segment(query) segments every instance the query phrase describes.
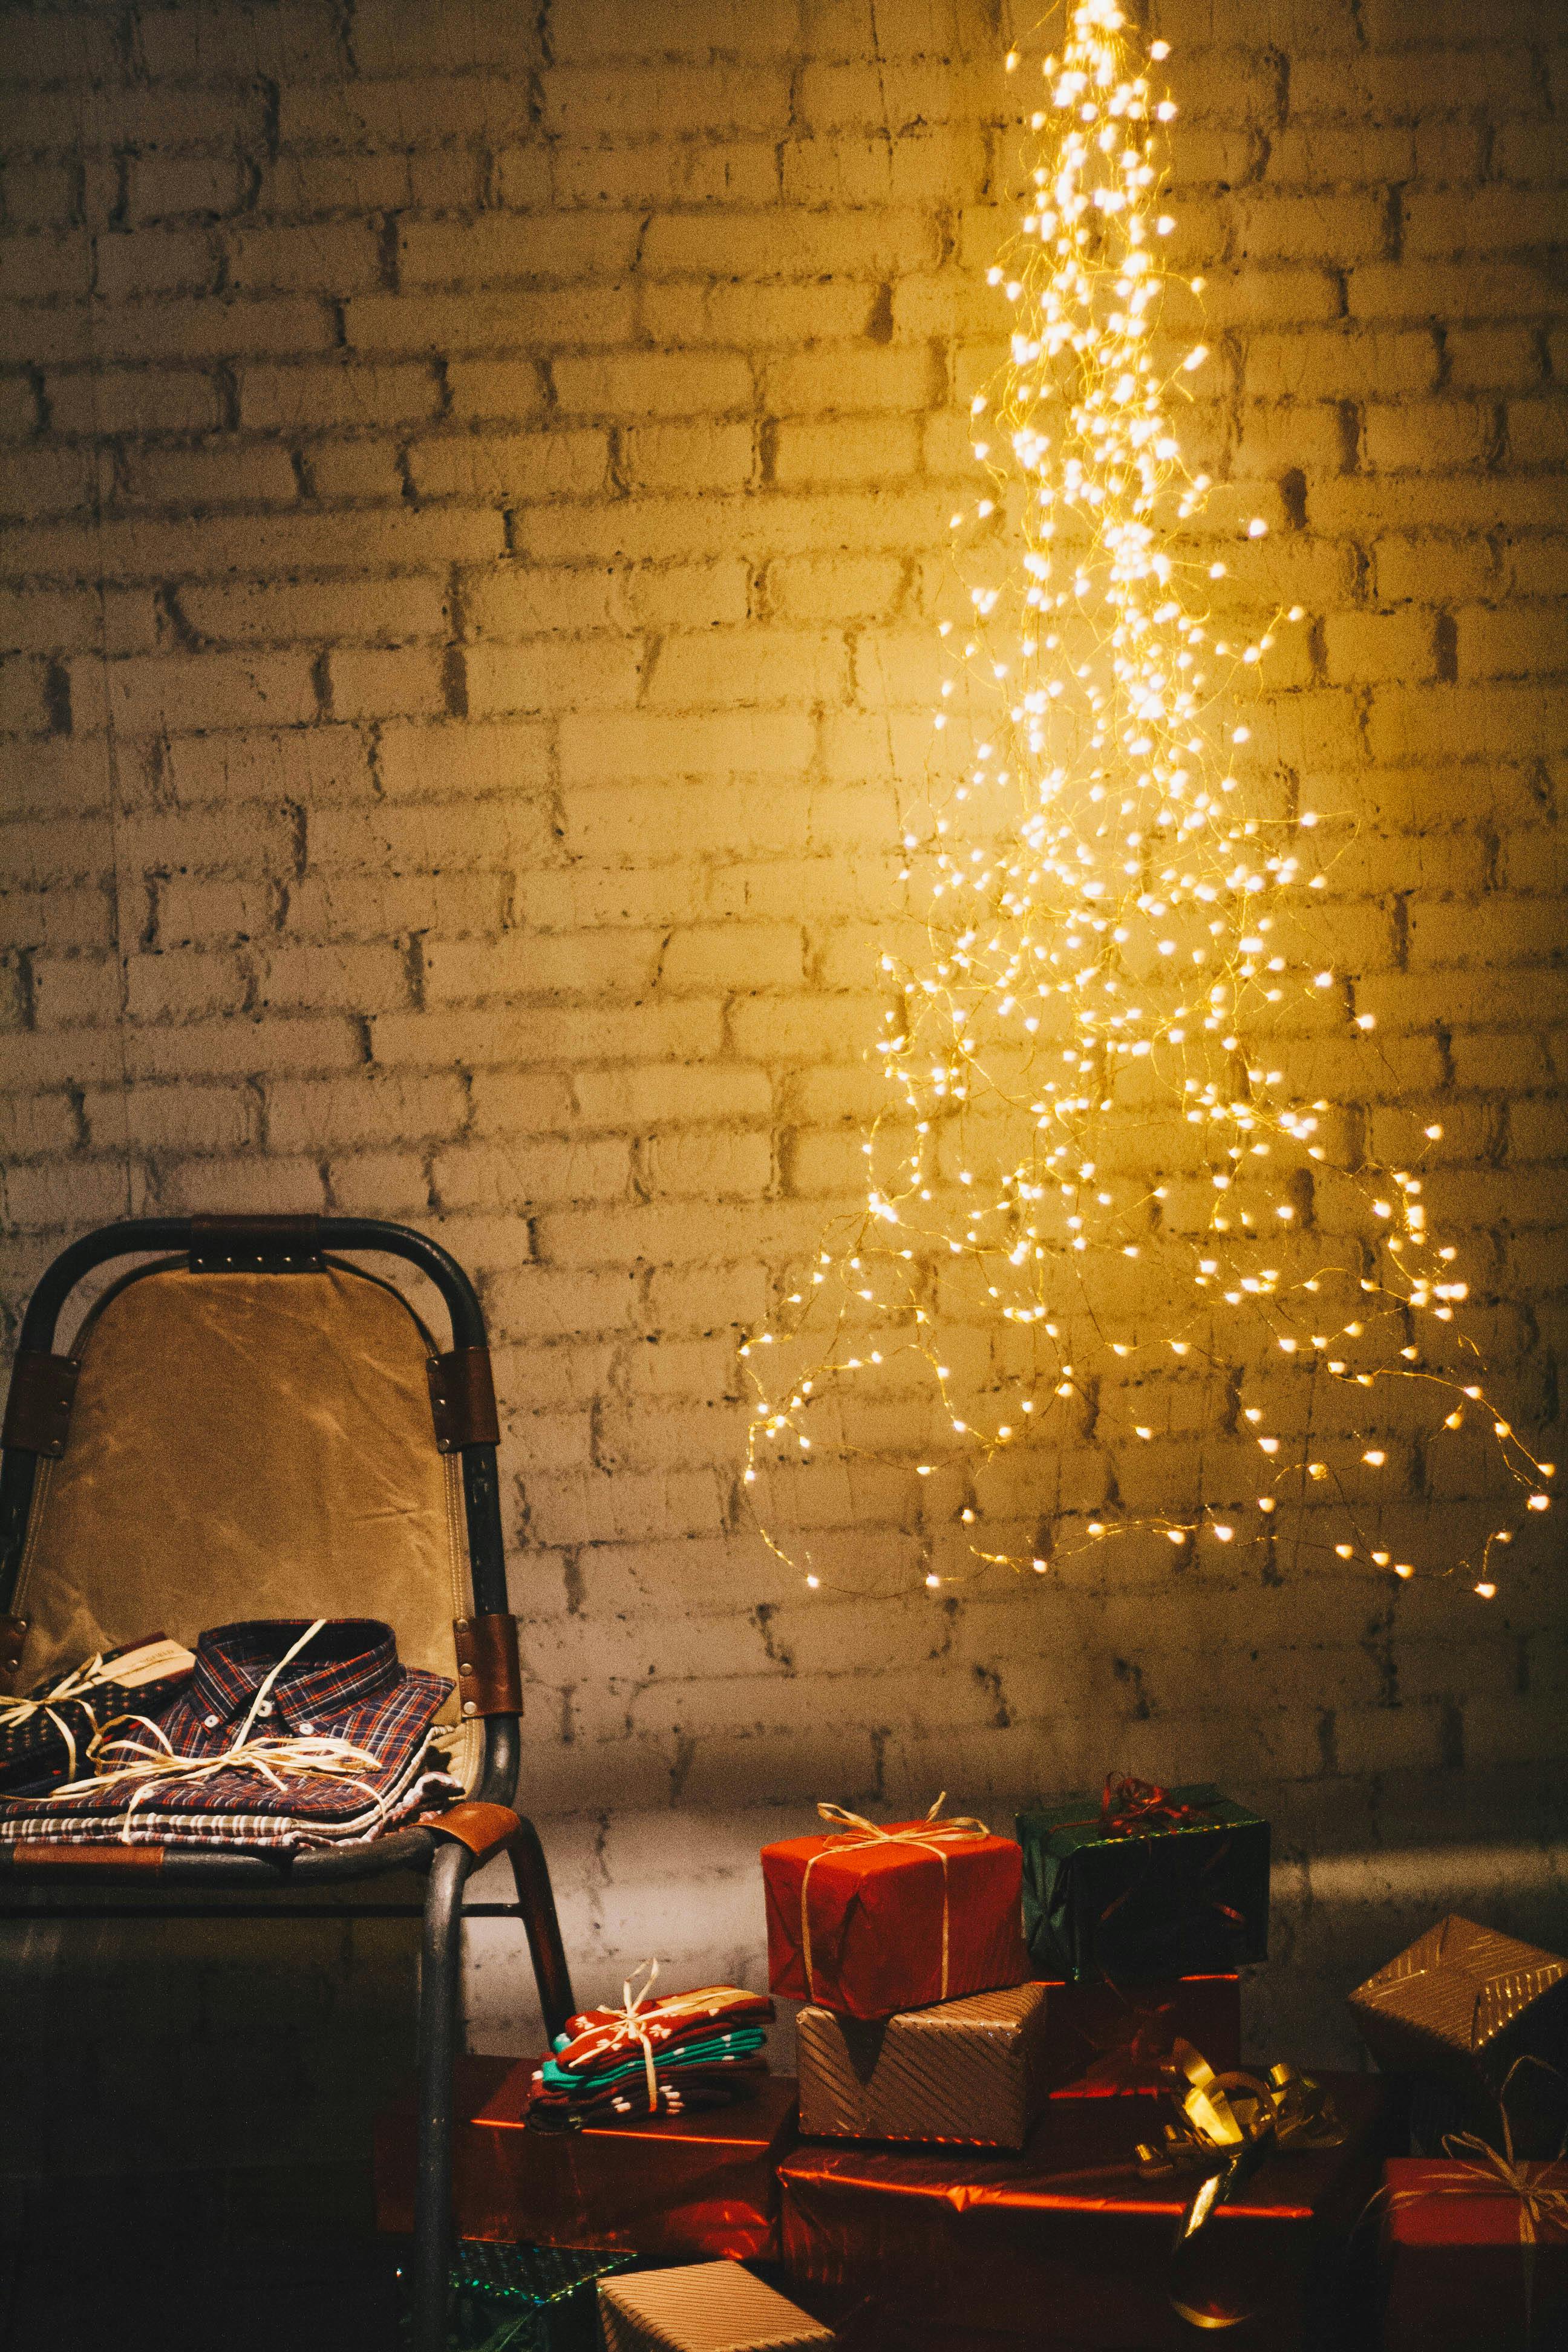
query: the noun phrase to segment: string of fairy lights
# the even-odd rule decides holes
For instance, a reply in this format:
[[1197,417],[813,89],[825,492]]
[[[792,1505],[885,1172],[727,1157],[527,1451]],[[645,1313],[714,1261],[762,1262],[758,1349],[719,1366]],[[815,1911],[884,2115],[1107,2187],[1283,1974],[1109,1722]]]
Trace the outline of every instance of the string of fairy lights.
[[1210,478],[1186,470],[1172,420],[1210,354],[1168,340],[1204,287],[1165,260],[1175,222],[1162,205],[1164,140],[1177,108],[1156,77],[1169,45],[1137,41],[1114,0],[1081,0],[1041,72],[1018,225],[988,277],[1008,307],[1009,359],[972,410],[981,493],[952,520],[966,590],[961,618],[940,624],[949,659],[921,798],[904,813],[902,876],[924,926],[920,953],[880,958],[893,1004],[877,1045],[888,1105],[864,1139],[866,1198],[740,1350],[752,1391],[745,1475],[764,1539],[816,1589],[866,1586],[828,1529],[870,1517],[909,1534],[890,1556],[936,1590],[1000,1567],[1034,1572],[1113,1539],[1203,1552],[1249,1544],[1411,1576],[1466,1572],[1488,1599],[1523,1515],[1547,1511],[1552,1475],[1487,1393],[1455,1247],[1428,1228],[1420,1165],[1443,1131],[1431,1120],[1403,1166],[1374,1158],[1353,1084],[1338,1105],[1301,1076],[1379,1050],[1353,983],[1315,955],[1342,825],[1292,797],[1237,719],[1237,694],[1302,609],[1263,625],[1227,625],[1253,593],[1227,578],[1267,531],[1262,517],[1205,536]]

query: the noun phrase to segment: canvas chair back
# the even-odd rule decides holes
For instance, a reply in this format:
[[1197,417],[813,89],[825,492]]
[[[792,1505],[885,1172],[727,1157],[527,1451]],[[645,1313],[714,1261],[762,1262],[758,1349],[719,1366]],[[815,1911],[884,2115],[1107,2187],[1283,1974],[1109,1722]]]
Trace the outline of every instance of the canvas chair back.
[[[437,1349],[405,1300],[384,1281],[331,1259],[321,1271],[191,1272],[183,1260],[142,1268],[107,1292],[68,1348],[80,1367],[64,1454],[40,1462],[13,1611],[27,1626],[16,1690],[100,1649],[161,1632],[191,1646],[203,1629],[256,1617],[363,1616],[390,1622],[403,1663],[456,1678],[453,1621],[473,1611],[459,1455],[438,1451],[426,1369]],[[480,1762],[482,1725],[463,1725],[453,1767],[471,1787]]]

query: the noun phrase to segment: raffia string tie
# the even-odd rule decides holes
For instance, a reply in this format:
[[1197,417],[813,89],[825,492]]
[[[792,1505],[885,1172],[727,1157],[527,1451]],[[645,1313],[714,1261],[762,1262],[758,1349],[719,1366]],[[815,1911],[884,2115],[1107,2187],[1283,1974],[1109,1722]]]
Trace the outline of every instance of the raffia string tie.
[[[111,1718],[97,1734],[89,1748],[89,1760],[103,1764],[111,1755],[131,1759],[50,1790],[44,1801],[56,1803],[109,1787],[127,1787],[131,1791],[121,1830],[121,1843],[132,1843],[133,1815],[139,1806],[163,1788],[207,1779],[229,1770],[253,1770],[281,1794],[287,1780],[325,1779],[362,1789],[376,1810],[378,1825],[387,1812],[384,1799],[362,1772],[379,1768],[380,1758],[336,1736],[322,1734],[250,1738],[258,1714],[280,1674],[330,1621],[319,1618],[275,1664],[255,1693],[242,1725],[228,1747],[216,1757],[176,1757],[162,1729],[147,1717],[127,1714]],[[136,1738],[110,1736],[122,1724],[135,1724],[152,1735],[155,1748]]]
[[46,1715],[64,1740],[68,1755],[68,1771],[74,1776],[78,1767],[77,1743],[68,1721],[57,1711],[59,1704],[70,1699],[79,1700],[96,1735],[99,1728],[97,1718],[85,1696],[88,1691],[101,1688],[108,1679],[101,1653],[60,1677],[42,1696],[12,1699],[0,1706],[0,1730],[20,1727],[40,1712]]
[[[623,1985],[624,2007],[609,2011],[610,2020],[625,2028],[642,2049],[649,2114],[658,2112],[658,2086],[655,2053],[648,2027],[655,2012],[643,2008],[649,2000],[659,1973],[659,1963],[655,1957],[642,1964]],[[712,1988],[684,1995],[660,1997],[656,2013],[661,2019],[714,2012]],[[639,1975],[645,1979],[634,1997],[633,1985]]]
[[806,1862],[801,1886],[801,1939],[809,1998],[816,1999],[808,1906],[809,1880],[817,1862],[879,1844],[914,1845],[931,1855],[941,1864],[942,1900],[940,2000],[947,2000],[949,1981],[950,1919],[948,1844],[992,1834],[985,1823],[973,1816],[938,1820],[946,1801],[945,1790],[931,1807],[923,1824],[891,1831],[831,1802],[819,1801],[816,1810],[821,1820],[844,1824],[846,1834],[836,1836]]

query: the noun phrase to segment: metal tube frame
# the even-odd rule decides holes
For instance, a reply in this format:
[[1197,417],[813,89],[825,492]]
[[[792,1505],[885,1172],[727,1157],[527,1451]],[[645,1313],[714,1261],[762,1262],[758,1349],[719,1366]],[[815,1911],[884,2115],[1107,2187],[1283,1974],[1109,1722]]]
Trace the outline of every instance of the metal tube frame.
[[[445,2352],[452,2217],[453,2067],[459,2037],[458,1990],[463,1889],[475,1862],[457,1841],[413,1828],[372,1842],[361,1855],[330,1852],[281,1859],[220,1853],[169,1853],[160,1881],[182,1888],[288,1889],[367,1879],[410,1868],[426,1873],[417,2031],[417,2125],[413,2352]],[[124,1220],[85,1236],[58,1255],[38,1282],[23,1318],[19,1349],[52,1352],[60,1313],[78,1282],[117,1256],[185,1255],[192,1244],[191,1218]],[[576,2008],[547,1864],[533,1822],[521,1817],[507,1849],[517,1895],[517,1907],[483,1905],[485,1915],[520,1916],[526,1933],[547,2031],[552,2041]],[[434,1282],[449,1314],[454,1348],[486,1345],[483,1314],[467,1273],[447,1251],[415,1230],[378,1220],[323,1216],[314,1221],[314,1240],[322,1250],[379,1253],[401,1256]],[[495,1446],[465,1447],[461,1465],[475,1611],[504,1612],[508,1600]],[[13,1447],[0,1454],[0,1614],[8,1612],[21,1566],[33,1496],[37,1456]],[[521,1753],[517,1716],[487,1717],[479,1800],[512,1808]],[[9,1848],[0,1847],[0,1916],[27,1916],[50,1880],[29,1874],[22,1901],[5,1900],[20,1885]],[[51,1906],[48,1916],[165,1916],[159,1903]],[[355,1905],[278,1906],[279,1916],[353,1916]],[[94,1872],[94,1889],[132,1884],[132,1873]],[[247,1904],[241,1916],[272,1916],[270,1906]],[[412,1915],[410,1906],[378,1906],[376,1911]]]

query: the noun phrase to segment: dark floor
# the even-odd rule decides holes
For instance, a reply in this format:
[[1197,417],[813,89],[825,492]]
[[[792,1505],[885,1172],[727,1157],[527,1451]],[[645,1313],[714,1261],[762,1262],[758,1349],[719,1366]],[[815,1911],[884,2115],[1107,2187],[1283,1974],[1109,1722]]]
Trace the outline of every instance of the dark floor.
[[0,2178],[0,2344],[8,2352],[390,2352],[397,2344],[397,2244],[375,2234],[368,2167],[305,2167],[285,2175],[270,2169],[53,2180]]

